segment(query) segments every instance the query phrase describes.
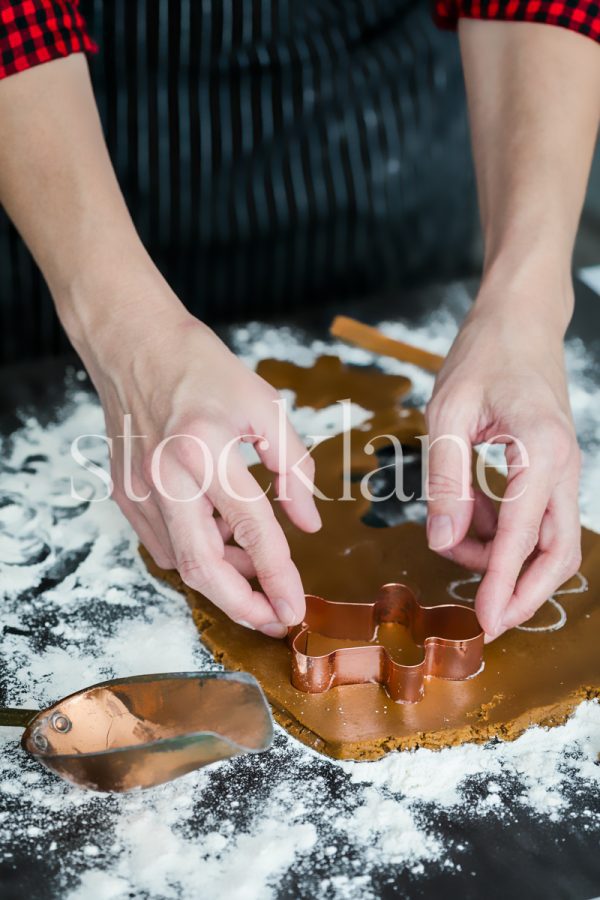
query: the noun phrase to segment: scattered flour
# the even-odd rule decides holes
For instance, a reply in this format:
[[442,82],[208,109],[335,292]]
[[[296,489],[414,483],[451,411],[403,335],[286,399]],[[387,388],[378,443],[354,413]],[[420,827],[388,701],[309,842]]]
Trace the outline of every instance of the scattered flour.
[[[515,742],[393,754],[375,763],[335,763],[308,750],[278,729],[273,750],[258,757],[241,757],[149,791],[109,797],[79,790],[56,779],[19,749],[17,729],[0,730],[0,863],[9,867],[16,860],[47,866],[55,895],[71,900],[116,900],[132,896],[158,900],[195,897],[262,900],[282,895],[369,900],[381,895],[381,884],[402,875],[418,881],[434,871],[460,871],[470,847],[462,832],[444,838],[439,819],[449,811],[457,821],[516,820],[520,815],[565,824],[574,816],[579,830],[600,832],[597,798],[600,786],[600,704],[583,702],[566,725],[550,730],[533,728]],[[71,440],[81,433],[102,434],[101,410],[75,377],[67,389],[68,401],[54,425],[43,428],[32,417],[3,449],[0,489],[0,588],[2,636],[0,666],[5,701],[13,705],[44,705],[77,688],[105,678],[148,672],[216,667],[202,646],[183,598],[149,576],[137,555],[135,536],[113,503],[84,502],[72,509],[63,485],[76,473],[91,497],[102,488],[94,477],[75,472],[68,450]],[[600,528],[600,516],[593,504],[600,486],[600,412],[590,362],[579,344],[567,347],[575,418],[586,450],[581,499],[586,525]],[[372,355],[339,343],[310,342],[303,333],[251,324],[234,332],[234,346],[251,365],[269,355],[309,365],[321,352],[335,352],[356,365],[374,362]],[[446,314],[434,317],[416,332],[397,323],[384,323],[386,332],[444,353],[456,332],[454,320]],[[433,379],[412,367],[386,360],[381,367],[414,378],[416,402],[425,401]],[[331,408],[320,414],[319,426],[334,434],[339,427],[339,413]],[[293,414],[300,432],[316,430],[314,413],[305,409]],[[103,443],[91,443],[98,463],[106,461]],[[354,408],[354,422],[367,421],[368,411]]]

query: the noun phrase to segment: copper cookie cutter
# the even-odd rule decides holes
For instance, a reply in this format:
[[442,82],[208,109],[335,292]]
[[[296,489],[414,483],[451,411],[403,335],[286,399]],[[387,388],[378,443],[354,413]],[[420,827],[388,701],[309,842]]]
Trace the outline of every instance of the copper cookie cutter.
[[[306,614],[302,623],[289,630],[288,640],[292,655],[292,685],[302,692],[323,693],[335,686],[368,683],[382,683],[393,701],[412,703],[423,698],[425,677],[434,677],[450,680],[464,680],[477,674],[483,666],[484,633],[473,609],[457,604],[447,604],[430,607],[421,605],[412,590],[404,584],[390,583],[382,587],[376,600],[369,603],[339,602],[312,595],[306,595]],[[316,633],[330,638],[372,642],[377,633],[378,626],[384,623],[394,623],[406,627],[415,645],[423,648],[423,659],[415,664],[405,664],[395,661],[384,646],[371,643],[365,646],[340,648],[321,655],[307,653],[310,633]]]

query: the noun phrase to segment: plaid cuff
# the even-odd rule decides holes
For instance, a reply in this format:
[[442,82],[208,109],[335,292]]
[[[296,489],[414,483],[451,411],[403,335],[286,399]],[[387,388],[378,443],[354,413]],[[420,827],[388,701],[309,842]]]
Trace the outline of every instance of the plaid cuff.
[[78,52],[95,53],[98,48],[87,32],[85,22],[78,9],[79,0],[15,0],[0,0],[0,79],[48,61]]
[[522,21],[544,23],[570,29],[596,40],[600,40],[600,0],[434,0],[434,18],[438,27],[454,29],[460,17],[493,20]]

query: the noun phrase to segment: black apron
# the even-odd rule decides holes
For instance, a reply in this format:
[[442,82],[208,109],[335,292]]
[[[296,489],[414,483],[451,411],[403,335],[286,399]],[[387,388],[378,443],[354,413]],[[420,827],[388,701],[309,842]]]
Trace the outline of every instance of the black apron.
[[[101,52],[89,62],[112,161],[142,240],[176,292],[194,313],[209,322],[292,311],[307,305],[364,294],[413,281],[462,273],[471,262],[475,218],[473,181],[457,36],[435,30],[428,5],[418,0],[106,0],[83,0],[81,8]],[[0,357],[5,361],[61,351],[66,344],[43,282],[21,242],[0,210]]]

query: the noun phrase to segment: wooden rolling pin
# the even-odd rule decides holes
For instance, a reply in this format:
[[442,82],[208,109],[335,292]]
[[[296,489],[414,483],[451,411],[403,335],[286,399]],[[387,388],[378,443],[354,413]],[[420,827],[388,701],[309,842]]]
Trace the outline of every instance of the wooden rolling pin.
[[345,316],[336,316],[333,321],[330,330],[331,335],[363,349],[394,358],[401,361],[414,364],[432,373],[438,373],[444,361],[444,357],[403,342],[387,337],[375,328]]

